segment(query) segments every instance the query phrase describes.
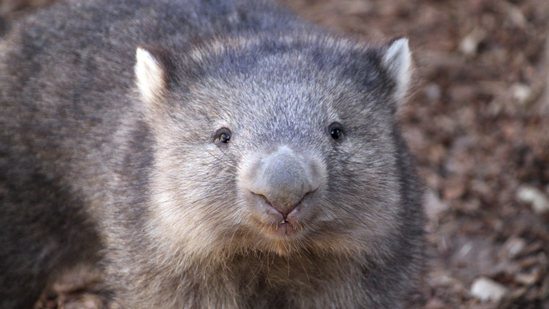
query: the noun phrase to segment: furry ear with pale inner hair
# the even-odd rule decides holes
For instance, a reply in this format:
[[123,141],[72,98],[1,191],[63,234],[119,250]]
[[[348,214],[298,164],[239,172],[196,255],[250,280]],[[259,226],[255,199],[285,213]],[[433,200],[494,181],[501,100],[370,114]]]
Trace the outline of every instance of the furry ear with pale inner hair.
[[148,104],[152,104],[163,97],[167,88],[167,74],[165,64],[161,62],[161,57],[153,51],[139,46],[136,51],[136,64],[134,70],[135,70],[136,84],[143,100]]
[[408,44],[408,39],[404,38],[400,38],[393,41],[382,49],[382,58],[381,65],[385,68],[396,83],[396,87],[394,96],[399,108],[403,103],[409,88],[411,79],[413,62],[412,64],[412,56]]

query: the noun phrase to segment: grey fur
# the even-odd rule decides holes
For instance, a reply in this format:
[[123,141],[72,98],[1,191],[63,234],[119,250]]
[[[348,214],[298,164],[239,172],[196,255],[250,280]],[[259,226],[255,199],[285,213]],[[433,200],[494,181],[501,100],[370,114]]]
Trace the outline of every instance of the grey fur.
[[[406,43],[378,47],[336,37],[298,20],[291,14],[266,1],[84,0],[57,4],[18,23],[0,46],[0,308],[30,308],[40,293],[64,269],[85,261],[103,266],[116,305],[127,308],[399,308],[414,288],[423,258],[423,214],[420,203],[421,189],[395,116],[400,100],[407,67],[393,61],[409,56]],[[137,47],[150,67],[135,67]],[[330,136],[335,122],[342,135],[335,140]],[[218,140],[222,131],[231,135],[228,144]],[[139,76],[139,72],[150,72],[153,79]]]

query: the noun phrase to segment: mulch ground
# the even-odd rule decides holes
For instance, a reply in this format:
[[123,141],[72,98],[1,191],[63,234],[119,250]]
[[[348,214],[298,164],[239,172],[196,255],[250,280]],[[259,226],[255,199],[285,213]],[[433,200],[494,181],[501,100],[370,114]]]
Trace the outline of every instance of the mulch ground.
[[[432,309],[443,308],[514,308],[518,309],[549,308],[549,40],[549,0],[383,0],[284,0],[301,16],[339,32],[355,35],[377,42],[400,36],[409,37],[416,63],[416,84],[402,117],[405,135],[417,160],[419,171],[427,187],[426,208],[429,218],[429,270],[425,277],[425,288],[413,299],[416,307]],[[36,306],[45,308],[95,308],[93,294],[81,292],[75,295],[52,295]],[[0,4],[0,13],[9,18],[14,7],[3,10]]]

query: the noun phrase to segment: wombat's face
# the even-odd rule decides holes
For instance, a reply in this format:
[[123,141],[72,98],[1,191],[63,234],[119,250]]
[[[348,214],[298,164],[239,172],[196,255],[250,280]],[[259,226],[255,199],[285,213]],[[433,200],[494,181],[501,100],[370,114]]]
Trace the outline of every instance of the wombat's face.
[[407,86],[410,57],[406,40],[397,40],[387,47],[374,50],[318,38],[298,40],[280,38],[274,41],[213,43],[180,56],[168,56],[138,48],[137,81],[146,109],[145,113],[156,139],[154,179],[152,183],[150,235],[167,239],[168,251],[212,258],[239,252],[258,251],[289,255],[307,250],[333,254],[348,254],[375,248],[398,227],[395,217],[402,206],[396,166],[396,147],[393,138],[395,109]]

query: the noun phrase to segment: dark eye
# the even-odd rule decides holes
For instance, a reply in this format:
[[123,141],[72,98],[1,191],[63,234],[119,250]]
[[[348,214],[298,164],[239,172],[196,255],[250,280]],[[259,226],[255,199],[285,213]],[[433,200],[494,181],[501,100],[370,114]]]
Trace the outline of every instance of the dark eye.
[[218,130],[217,130],[215,134],[215,142],[218,143],[224,144],[228,144],[231,138],[231,131],[227,128],[222,128]]
[[328,131],[333,140],[339,140],[343,138],[343,130],[342,125],[336,122],[333,122],[329,127]]

